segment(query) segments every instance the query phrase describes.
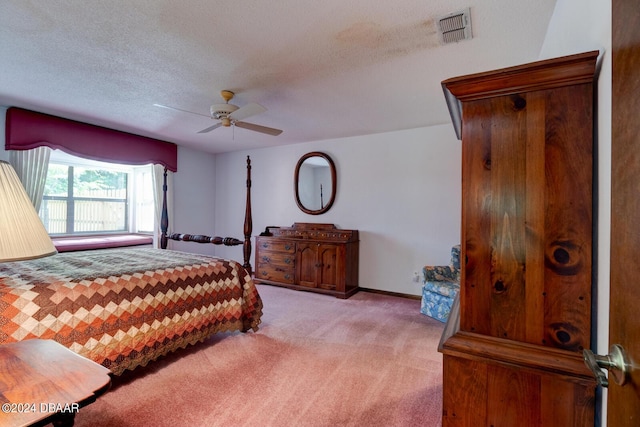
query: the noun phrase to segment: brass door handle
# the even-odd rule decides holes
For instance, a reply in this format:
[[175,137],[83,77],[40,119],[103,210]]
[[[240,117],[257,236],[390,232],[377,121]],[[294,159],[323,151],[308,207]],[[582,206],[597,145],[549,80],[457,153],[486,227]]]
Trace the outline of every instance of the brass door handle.
[[604,356],[594,354],[591,350],[585,349],[583,353],[585,364],[591,369],[598,384],[604,387],[608,387],[608,379],[603,370],[604,369],[608,370],[615,383],[621,386],[625,384],[628,379],[631,369],[631,365],[623,347],[618,344],[611,345],[609,354]]

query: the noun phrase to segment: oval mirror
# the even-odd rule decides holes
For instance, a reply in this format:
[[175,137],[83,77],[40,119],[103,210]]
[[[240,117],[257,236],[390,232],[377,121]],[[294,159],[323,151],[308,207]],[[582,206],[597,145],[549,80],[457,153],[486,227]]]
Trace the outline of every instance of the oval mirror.
[[302,156],[296,165],[294,177],[294,187],[296,203],[303,212],[314,215],[322,214],[328,211],[334,202],[337,187],[335,166],[331,158],[323,152],[311,152]]

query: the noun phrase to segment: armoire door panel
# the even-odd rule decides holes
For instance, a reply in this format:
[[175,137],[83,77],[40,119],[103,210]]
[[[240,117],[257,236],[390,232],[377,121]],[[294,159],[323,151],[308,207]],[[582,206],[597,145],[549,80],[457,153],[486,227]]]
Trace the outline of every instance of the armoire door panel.
[[537,369],[528,363],[524,366],[496,360],[473,357],[458,357],[444,354],[443,380],[445,384],[455,384],[456,387],[444,387],[443,406],[443,426],[456,426],[530,427],[551,426],[576,427],[585,426],[592,427],[594,418],[594,406],[593,381],[574,379],[547,371]]
[[561,143],[571,126],[589,128],[591,117],[586,108],[575,108],[568,112],[566,106],[570,99],[582,106],[590,94],[582,86],[563,88],[475,101],[463,106],[463,117],[479,117],[481,128],[490,127],[491,133],[481,132],[465,141],[463,179],[470,187],[463,201],[463,225],[468,263],[464,280],[465,291],[461,306],[466,315],[466,321],[461,324],[461,329],[501,337],[579,351],[588,343],[589,335],[578,331],[590,331],[590,317],[584,315],[590,308],[592,178],[591,173],[592,142],[583,132],[577,132],[570,143]]

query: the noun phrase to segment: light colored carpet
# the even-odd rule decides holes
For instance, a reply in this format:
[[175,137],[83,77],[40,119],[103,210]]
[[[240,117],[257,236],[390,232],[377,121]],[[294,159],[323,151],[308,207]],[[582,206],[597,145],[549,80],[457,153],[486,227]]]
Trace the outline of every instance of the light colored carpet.
[[127,426],[440,426],[442,405],[442,356],[436,350],[444,325],[419,313],[420,301],[362,292],[344,301],[333,297],[263,285],[258,285],[264,304],[263,322],[258,332],[217,335],[203,343],[175,353],[115,379],[111,390],[92,404],[80,410],[76,418],[76,427]]

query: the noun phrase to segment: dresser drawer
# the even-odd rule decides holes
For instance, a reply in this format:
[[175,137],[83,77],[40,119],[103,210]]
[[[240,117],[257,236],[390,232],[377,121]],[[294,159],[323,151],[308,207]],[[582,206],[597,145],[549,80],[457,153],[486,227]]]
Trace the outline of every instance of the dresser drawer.
[[257,251],[261,253],[268,251],[288,253],[295,253],[295,243],[291,241],[282,240],[274,239],[258,239],[257,247]]
[[295,276],[294,272],[293,263],[289,266],[279,265],[275,265],[268,263],[259,262],[256,269],[255,274],[256,279],[261,280],[266,280],[290,284],[294,283]]
[[291,253],[268,252],[262,251],[258,256],[257,262],[261,264],[269,264],[273,266],[280,266],[284,267],[289,266],[293,269],[295,262],[295,254]]

